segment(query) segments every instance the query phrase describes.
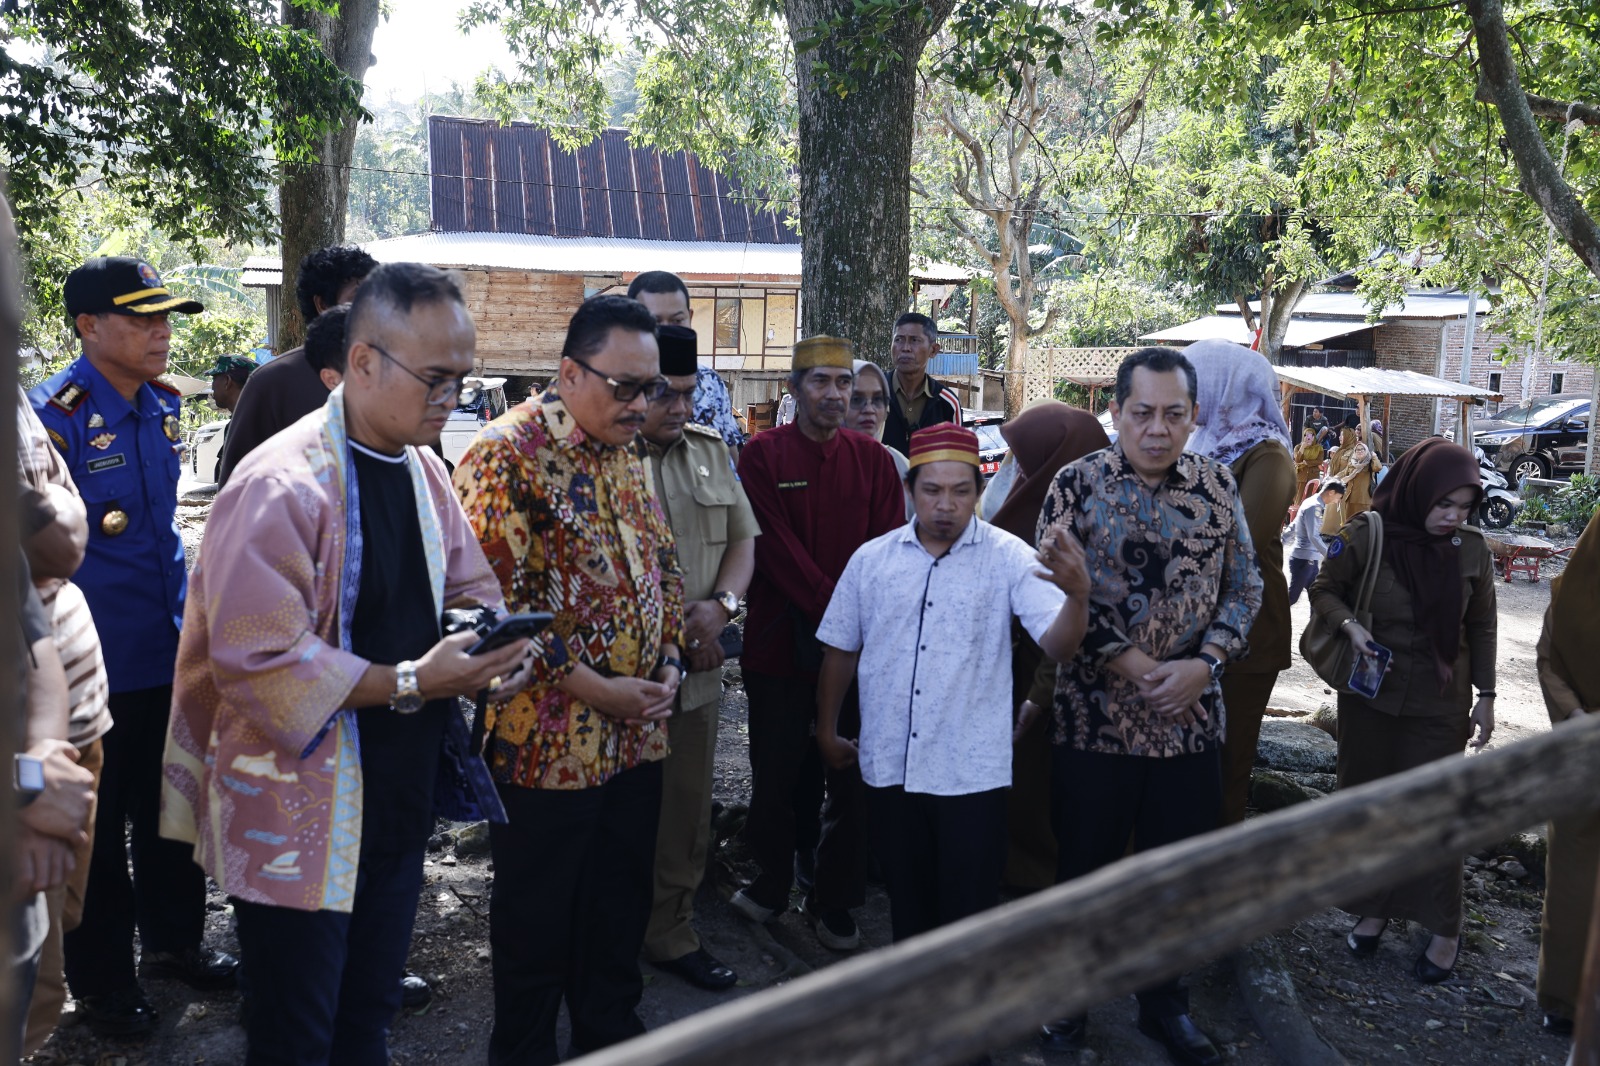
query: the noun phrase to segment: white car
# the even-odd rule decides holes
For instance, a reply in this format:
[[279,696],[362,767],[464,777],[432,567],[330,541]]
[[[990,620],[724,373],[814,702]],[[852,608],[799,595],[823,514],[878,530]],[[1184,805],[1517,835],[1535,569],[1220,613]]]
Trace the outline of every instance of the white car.
[[187,456],[194,482],[203,485],[214,484],[216,480],[215,474],[221,458],[226,428],[231,420],[225,417],[220,420],[204,424],[191,432]]
[[459,406],[453,410],[441,435],[441,445],[444,459],[453,469],[472,442],[483,425],[507,411],[507,404],[504,389],[506,379],[501,377],[470,377],[466,379],[466,387],[480,390],[471,403]]

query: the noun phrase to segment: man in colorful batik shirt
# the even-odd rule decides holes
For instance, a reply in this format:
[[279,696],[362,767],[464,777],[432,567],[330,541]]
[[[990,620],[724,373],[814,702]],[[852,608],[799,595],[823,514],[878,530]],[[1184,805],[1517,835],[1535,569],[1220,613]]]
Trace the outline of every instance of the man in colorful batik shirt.
[[465,454],[454,475],[463,504],[514,612],[548,611],[556,620],[539,638],[533,686],[497,709],[487,754],[510,822],[490,830],[495,869],[490,930],[495,1006],[488,1061],[521,1066],[557,1062],[556,1019],[564,995],[571,1020],[573,1050],[580,1055],[643,1033],[636,1009],[644,986],[638,961],[652,905],[653,864],[669,718],[684,669],[678,649],[684,628],[682,582],[672,535],[634,442],[651,400],[664,393],[654,319],[642,304],[618,295],[586,299],[569,324],[556,379],[544,393],[488,424]]

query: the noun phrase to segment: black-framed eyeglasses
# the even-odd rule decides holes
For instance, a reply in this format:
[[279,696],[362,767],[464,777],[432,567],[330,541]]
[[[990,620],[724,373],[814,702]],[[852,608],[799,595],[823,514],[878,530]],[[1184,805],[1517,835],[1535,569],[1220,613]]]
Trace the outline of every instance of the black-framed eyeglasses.
[[619,381],[595,369],[580,359],[571,359],[584,371],[600,378],[611,387],[613,398],[622,403],[630,403],[642,393],[649,402],[656,402],[668,389],[668,384],[664,378],[660,377],[641,382],[637,381]]
[[470,406],[478,400],[482,391],[481,386],[474,384],[469,385],[467,377],[428,379],[410,369],[380,346],[370,341],[364,341],[366,345],[376,351],[385,359],[429,388],[425,402],[430,406],[443,406],[454,396],[459,406]]
[[682,390],[672,389],[666,382],[662,382],[662,388],[659,393],[650,397],[650,403],[670,406],[676,402],[681,401],[691,404],[696,390],[694,385]]
[[888,397],[882,393],[871,396],[858,393],[851,396],[849,404],[852,409],[859,410],[870,407],[882,408],[886,410],[888,406]]

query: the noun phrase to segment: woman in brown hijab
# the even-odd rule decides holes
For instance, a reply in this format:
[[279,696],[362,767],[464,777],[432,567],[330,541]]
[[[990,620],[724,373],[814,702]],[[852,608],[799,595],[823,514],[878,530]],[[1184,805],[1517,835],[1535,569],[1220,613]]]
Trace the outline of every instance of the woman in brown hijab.
[[[1311,604],[1330,628],[1340,630],[1360,654],[1371,656],[1373,643],[1389,649],[1394,657],[1374,699],[1341,692],[1338,698],[1338,787],[1347,788],[1462,753],[1471,738],[1475,750],[1487,744],[1493,729],[1496,629],[1495,582],[1491,556],[1480,532],[1464,525],[1483,495],[1475,456],[1464,448],[1434,437],[1408,450],[1379,487],[1371,510],[1382,519],[1382,557],[1371,602],[1372,632],[1361,627],[1352,610],[1367,558],[1372,514],[1354,516],[1329,548],[1328,558],[1311,590]],[[1350,903],[1344,909],[1360,916],[1346,943],[1357,956],[1373,954],[1390,919],[1416,921],[1433,936],[1413,968],[1419,980],[1436,984],[1452,975],[1458,953],[1462,915],[1460,861]]]
[[[1542,927],[1537,995],[1547,1029],[1559,1035],[1571,1035],[1595,895],[1596,870],[1600,863],[1600,810],[1553,821],[1548,828],[1547,880]],[[1600,597],[1600,520],[1591,519],[1562,575],[1551,581],[1551,600],[1537,647],[1537,669],[1548,712],[1556,728],[1600,711],[1600,614],[1594,608]]]
[[1314,432],[1309,426],[1303,431],[1301,443],[1294,449],[1293,456],[1296,471],[1297,489],[1295,496],[1296,503],[1307,496],[1309,482],[1321,477],[1321,465],[1325,455],[1324,449],[1316,440]]
[[[1016,720],[1012,786],[1007,796],[1009,844],[1004,883],[1017,888],[1040,889],[1055,884],[1056,842],[1050,823],[1050,749],[1047,730],[1055,691],[1055,664],[1043,656],[1037,644],[1018,625],[1014,627],[1013,685]],[[1017,468],[1011,492],[988,521],[1034,545],[1044,498],[1060,468],[1111,443],[1094,415],[1058,401],[1049,400],[1031,405],[1000,429],[1011,449],[1011,459]]]

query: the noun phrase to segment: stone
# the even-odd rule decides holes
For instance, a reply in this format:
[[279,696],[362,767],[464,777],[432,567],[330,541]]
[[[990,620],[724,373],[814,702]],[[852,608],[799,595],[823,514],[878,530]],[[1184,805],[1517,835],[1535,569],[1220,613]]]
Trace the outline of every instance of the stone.
[[488,854],[490,850],[489,835],[489,826],[487,821],[480,821],[466,826],[457,831],[455,837],[455,854],[462,857]]
[[1250,805],[1258,811],[1264,813],[1282,809],[1318,798],[1324,798],[1323,793],[1300,784],[1289,775],[1269,770],[1257,770],[1251,774]]
[[1313,773],[1293,773],[1288,775],[1299,784],[1323,794],[1330,794],[1337,789],[1337,778],[1335,774]]
[[1526,868],[1518,861],[1511,859],[1502,862],[1498,871],[1504,876],[1514,880],[1522,880],[1529,876]]
[[1335,704],[1325,702],[1321,704],[1308,720],[1307,724],[1314,726],[1326,732],[1332,737],[1337,738],[1338,716],[1337,708]]
[[1296,721],[1274,719],[1263,722],[1257,749],[1256,765],[1275,770],[1300,773],[1322,773],[1331,774],[1336,772],[1337,744],[1327,732],[1315,726]]

